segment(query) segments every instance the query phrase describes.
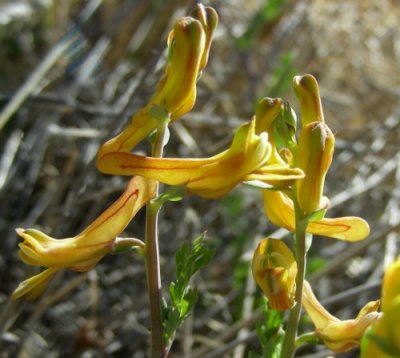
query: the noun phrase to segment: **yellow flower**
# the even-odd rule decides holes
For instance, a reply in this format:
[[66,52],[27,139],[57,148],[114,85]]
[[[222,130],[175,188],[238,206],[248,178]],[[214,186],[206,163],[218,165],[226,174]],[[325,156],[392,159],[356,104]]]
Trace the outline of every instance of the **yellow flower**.
[[295,304],[295,282],[297,271],[297,264],[291,251],[282,240],[268,238],[261,241],[255,250],[252,262],[252,270],[254,279],[263,291],[267,298],[270,306],[273,309],[282,311],[290,309]]
[[257,105],[255,114],[256,120],[256,133],[259,134],[263,132],[268,132],[268,139],[271,145],[272,151],[269,161],[270,164],[279,164],[283,165],[286,164],[279,154],[275,141],[274,132],[274,121],[277,119],[281,112],[283,104],[282,100],[279,98],[272,98],[266,97],[259,101]]
[[325,177],[333,158],[334,146],[335,138],[328,126],[324,123],[324,119],[317,80],[311,75],[297,76],[294,79],[294,90],[300,102],[301,108],[302,127],[299,139],[297,157],[299,161],[295,164],[304,171],[305,177],[297,182],[296,188],[297,192],[297,199],[300,207],[306,213],[311,213],[322,208],[322,199]]
[[22,298],[33,299],[40,295],[55,272],[63,268],[67,268],[74,271],[83,272],[88,271],[92,268],[107,254],[112,250],[112,245],[117,236],[122,232],[135,215],[155,194],[156,186],[154,181],[140,177],[135,177],[129,183],[126,189],[119,199],[115,202],[82,232],[75,237],[62,239],[55,239],[35,229],[17,229],[17,234],[24,240],[19,245],[20,249],[19,254],[21,259],[28,265],[49,267],[45,271],[21,283],[12,295],[14,299]]
[[313,122],[324,122],[324,118],[320,96],[318,84],[315,78],[312,75],[308,74],[303,76],[296,76],[294,79],[294,91],[296,95],[300,102],[301,109],[302,125],[305,126]]
[[97,165],[99,170],[103,172],[104,155],[111,152],[128,152],[153,131],[160,126],[160,120],[175,120],[191,110],[195,102],[196,94],[196,83],[200,73],[206,64],[211,43],[218,21],[218,16],[213,9],[199,5],[197,9],[199,20],[189,17],[184,17],[178,20],[168,37],[168,59],[164,74],[158,84],[156,92],[145,107],[141,109],[133,116],[129,125],[120,134],[106,142],[100,149],[97,156]]
[[377,357],[382,358],[390,358],[400,356],[400,323],[399,319],[400,315],[400,256],[386,270],[384,275],[382,287],[382,309],[383,315],[376,323],[368,334],[369,337],[365,348],[363,349],[361,357],[364,358],[373,358]]
[[[351,217],[325,218],[309,223],[306,230],[308,233],[348,241],[360,241],[369,235],[369,226],[367,222],[361,218],[350,216]],[[273,224],[287,229],[293,233],[295,230],[295,217],[293,203],[291,199],[287,195],[282,192],[267,190],[263,190],[264,208],[267,216]],[[326,201],[326,206],[328,206]]]
[[[263,181],[259,174],[266,169],[271,173],[274,169],[282,175],[275,182],[271,177],[268,181],[264,181],[272,186],[285,188],[294,184],[299,179],[304,177],[303,171],[299,168],[294,167],[283,159],[279,153],[275,142],[274,131],[275,130],[274,125],[275,120],[281,115],[284,105],[280,98],[274,98],[264,97],[257,105],[255,115],[255,134],[260,135],[267,132],[268,136],[268,140],[271,146],[271,154],[266,164],[262,168],[255,171],[249,176],[248,180],[258,180]],[[283,176],[287,177],[284,181],[282,180]]]
[[155,158],[142,156],[129,153],[111,153],[104,156],[102,171],[109,174],[120,175],[139,175],[154,179],[169,185],[185,185],[189,193],[207,198],[218,198],[229,192],[234,186],[243,181],[259,180],[266,183],[273,182],[290,183],[302,176],[302,172],[295,168],[293,169],[277,165],[271,166],[266,164],[271,153],[271,146],[268,140],[267,133],[255,134],[255,122],[254,120],[239,127],[235,134],[231,145],[229,149],[209,158],[187,158],[183,159],[173,158]]
[[[302,211],[304,216],[309,215],[319,210],[323,211],[328,209],[329,199],[323,196],[325,177],[332,160],[334,147],[334,136],[324,121],[317,80],[311,75],[294,77],[294,88],[301,105],[302,129],[297,143],[293,142],[293,148],[283,148],[286,157],[286,161],[275,146],[274,138],[276,126],[280,118],[283,105],[281,99],[265,99],[259,107],[259,114],[257,118],[257,129],[267,131],[272,148],[270,163],[285,163],[289,157],[289,163],[304,172],[304,177],[298,179],[294,186],[293,194]],[[331,219],[325,218],[309,223],[306,231],[313,234],[349,241],[356,241],[364,239],[369,233],[368,223],[359,217],[343,217]],[[293,232],[295,231],[295,217],[293,201],[286,193],[267,190],[263,190],[264,206],[266,214],[272,223]],[[291,133],[294,128],[290,128]]]
[[305,177],[296,182],[297,199],[300,207],[305,213],[311,213],[322,208],[323,203],[322,199],[325,179],[326,174],[332,161],[333,155],[335,138],[328,126],[321,122],[313,122],[303,127],[299,137],[297,153],[298,161],[297,166],[304,171]]
[[201,22],[191,17],[184,17],[179,19],[168,37],[168,46],[169,56],[167,66],[163,77],[158,84],[156,94],[151,98],[150,103],[164,108],[166,112],[171,114],[172,121],[191,110],[194,104],[196,96],[196,85],[204,52],[205,52],[206,36],[203,26]]
[[355,319],[345,320],[341,320],[329,313],[319,302],[315,296],[308,282],[305,280],[303,292],[303,306],[315,326],[315,331],[317,335],[324,343],[331,350],[338,353],[347,351],[359,345],[362,338],[367,328],[379,319],[380,315],[377,311],[379,305],[379,301],[372,301],[363,307]]

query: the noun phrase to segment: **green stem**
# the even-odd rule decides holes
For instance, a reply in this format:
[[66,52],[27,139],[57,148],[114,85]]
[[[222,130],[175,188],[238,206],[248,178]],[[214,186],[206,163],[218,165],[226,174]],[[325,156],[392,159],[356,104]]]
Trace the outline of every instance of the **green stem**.
[[306,261],[306,230],[308,222],[298,204],[296,199],[294,199],[295,213],[295,223],[296,227],[295,236],[295,254],[298,271],[296,278],[296,290],[295,297],[296,303],[290,311],[284,340],[281,354],[281,358],[293,358],[296,348],[296,337],[301,313],[303,289],[303,285],[305,277]]
[[[161,301],[162,297],[161,290],[160,265],[158,242],[158,218],[159,206],[152,200],[146,205],[146,237],[145,241],[146,245],[145,253],[148,290],[150,306],[151,332],[151,350],[153,358],[166,357],[167,353],[163,340],[162,323],[163,322]],[[162,158],[163,150],[168,129],[168,121],[166,121],[158,128],[155,140],[152,147],[152,157]],[[159,193],[158,183],[157,188],[155,195],[155,199]]]
[[317,336],[315,332],[308,332],[297,337],[296,342],[296,347],[297,349],[301,347],[301,346],[305,344],[309,344],[318,345],[322,343],[321,339]]

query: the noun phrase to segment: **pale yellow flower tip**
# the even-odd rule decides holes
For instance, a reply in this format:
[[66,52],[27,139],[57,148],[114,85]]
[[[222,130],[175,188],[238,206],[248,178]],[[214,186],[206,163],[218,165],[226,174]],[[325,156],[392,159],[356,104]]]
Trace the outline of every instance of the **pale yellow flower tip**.
[[317,335],[324,343],[328,348],[337,353],[345,352],[359,345],[366,330],[381,317],[377,310],[379,306],[379,301],[373,301],[368,303],[363,307],[358,315],[355,319],[345,320],[341,320],[329,313],[320,303],[315,296],[309,283],[305,280],[303,290],[303,306],[307,313],[310,317],[315,326],[315,331]]
[[275,98],[265,97],[259,101],[256,107],[255,115],[256,119],[256,126],[255,131],[258,135],[263,132],[267,132],[269,134],[270,138],[273,137],[273,122],[276,120],[280,113],[283,105],[283,102],[281,98]]
[[334,150],[335,137],[327,125],[321,122],[313,122],[303,126],[299,137],[298,152],[298,167],[304,171],[305,177],[297,182],[296,188],[297,190],[297,199],[302,210],[306,213],[311,213],[322,208],[322,201],[325,178],[332,161]]
[[295,304],[295,280],[297,272],[297,265],[292,252],[282,240],[269,238],[261,240],[254,253],[252,263],[252,271],[255,281],[265,294],[272,309],[281,311],[290,309]]
[[16,290],[13,292],[12,297],[15,300],[20,299],[24,299],[29,301],[34,300],[43,293],[44,289],[46,288],[48,283],[53,276],[59,269],[54,267],[45,270],[39,274],[32,277],[20,283]]
[[197,4],[196,11],[191,15],[200,21],[203,27],[206,37],[205,47],[203,53],[202,57],[200,62],[199,71],[202,71],[206,66],[208,61],[209,53],[214,34],[216,29],[218,25],[218,15],[216,11],[211,7],[205,7],[201,4]]
[[370,230],[369,224],[362,218],[350,216],[348,217],[328,218],[324,218],[318,221],[312,222],[307,226],[307,232],[314,234],[333,238],[346,241],[353,242],[364,240],[369,234]]
[[312,75],[308,74],[303,76],[295,76],[293,83],[294,87],[294,91],[299,101],[300,100],[302,125],[304,126],[315,121],[324,122],[324,118],[320,96],[318,84],[316,79]]

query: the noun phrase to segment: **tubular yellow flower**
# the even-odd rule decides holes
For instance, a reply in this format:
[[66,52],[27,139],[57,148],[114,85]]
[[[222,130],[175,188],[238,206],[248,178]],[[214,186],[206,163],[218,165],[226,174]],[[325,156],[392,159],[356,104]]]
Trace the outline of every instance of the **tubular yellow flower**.
[[333,156],[335,139],[333,134],[329,128],[323,122],[313,122],[303,127],[300,134],[298,148],[298,167],[304,171],[305,177],[296,182],[297,198],[300,206],[305,213],[311,213],[322,208],[321,202],[326,174],[332,161]]
[[[334,146],[334,135],[324,121],[318,86],[317,82],[312,75],[294,77],[294,89],[301,105],[302,128],[298,141],[290,140],[292,148],[283,148],[278,152],[273,141],[274,129],[274,122],[279,120],[279,112],[283,107],[281,99],[265,99],[260,103],[256,129],[267,131],[270,135],[269,140],[272,144],[272,153],[269,163],[289,163],[304,173],[303,177],[296,180],[294,187],[295,199],[305,215],[310,215],[315,211],[328,209],[329,199],[323,196],[325,177],[332,161]],[[330,219],[326,218],[309,223],[306,232],[314,234],[349,241],[357,241],[362,240],[369,235],[369,224],[359,217],[342,217]],[[293,201],[286,193],[282,192],[263,190],[265,212],[273,224],[295,232],[295,217]],[[291,123],[288,133],[290,139],[295,129]],[[284,123],[278,123],[284,131]]]
[[97,158],[98,169],[102,172],[103,164],[103,155],[112,152],[128,152],[160,125],[160,118],[153,112],[163,112],[165,118],[174,121],[192,109],[196,96],[196,83],[200,73],[207,63],[208,55],[214,32],[218,22],[218,17],[215,10],[198,5],[198,13],[199,20],[189,17],[184,17],[178,20],[168,37],[168,60],[164,74],[158,84],[156,92],[145,107],[141,109],[133,116],[129,125],[120,134],[106,142],[100,149]]
[[188,193],[208,198],[217,198],[224,195],[240,182],[257,179],[267,183],[272,182],[291,182],[304,174],[296,168],[292,169],[278,165],[272,166],[266,165],[271,153],[271,147],[266,133],[255,135],[255,122],[254,120],[239,127],[235,134],[231,145],[229,149],[209,158],[187,158],[183,159],[173,158],[155,158],[142,156],[129,153],[111,153],[104,156],[103,172],[116,175],[139,175],[154,179],[169,185],[186,185]]
[[196,95],[196,84],[206,44],[206,37],[203,26],[201,22],[191,17],[182,17],[176,24],[168,37],[168,43],[169,57],[165,73],[158,85],[156,93],[149,102],[154,105],[164,108],[166,112],[171,113],[171,119],[174,120],[191,110],[194,104]]
[[[365,349],[363,349],[361,357],[364,358],[373,358],[377,357],[382,358],[390,358],[400,356],[400,323],[399,319],[400,315],[400,256],[385,270],[382,287],[382,309],[383,315],[376,323],[373,328],[369,333],[372,337],[368,339]],[[382,343],[384,345],[380,345],[378,342]]]
[[303,292],[303,306],[313,322],[315,326],[315,331],[317,335],[324,343],[331,350],[338,353],[347,351],[359,345],[366,329],[379,319],[380,315],[377,311],[379,305],[379,301],[372,301],[363,307],[355,319],[347,320],[341,320],[329,313],[319,302],[315,296],[308,282],[305,280]]
[[55,239],[35,229],[17,229],[17,234],[24,240],[19,245],[20,249],[19,254],[21,259],[27,264],[31,265],[48,267],[49,269],[21,283],[12,295],[14,299],[23,297],[27,299],[34,299],[42,292],[53,274],[64,267],[74,271],[83,272],[88,271],[107,254],[112,250],[112,245],[115,239],[125,228],[138,211],[154,196],[156,188],[155,181],[140,177],[135,177],[129,183],[124,193],[92,223],[83,231],[75,237],[62,239]]
[[297,264],[291,251],[282,240],[268,238],[261,241],[255,250],[252,262],[252,270],[254,279],[263,291],[267,298],[270,306],[273,309],[282,311],[290,309],[295,304],[295,280],[297,272]]
[[322,199],[325,177],[333,158],[335,137],[329,128],[326,124],[325,125],[317,80],[311,75],[297,76],[294,79],[294,90],[300,102],[301,107],[302,127],[299,139],[297,158],[296,165],[304,171],[305,177],[296,183],[297,197],[299,205],[305,213],[311,213],[322,208],[321,198]]
[[301,109],[301,113],[302,125],[305,126],[315,121],[324,122],[324,118],[322,108],[318,84],[315,78],[312,75],[308,74],[303,76],[295,76],[293,84],[294,86],[294,91],[300,103]]
[[[351,217],[329,218],[324,218],[320,220],[309,223],[306,230],[308,233],[348,241],[359,241],[365,239],[369,233],[369,226],[367,222],[361,218],[349,216]],[[292,200],[285,193],[269,190],[263,190],[264,206],[265,213],[273,224],[285,228],[291,232],[295,232],[295,214]]]

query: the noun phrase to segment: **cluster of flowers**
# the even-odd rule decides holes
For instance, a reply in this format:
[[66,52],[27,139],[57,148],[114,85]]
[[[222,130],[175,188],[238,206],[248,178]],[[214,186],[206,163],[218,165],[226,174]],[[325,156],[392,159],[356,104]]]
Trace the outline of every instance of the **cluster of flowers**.
[[[72,238],[56,239],[34,229],[16,229],[23,242],[19,244],[21,258],[26,264],[45,267],[45,271],[22,282],[13,294],[14,298],[34,299],[40,295],[53,275],[64,268],[80,272],[91,270],[103,257],[111,252],[118,237],[139,210],[156,195],[158,182],[173,186],[183,186],[188,194],[214,199],[225,195],[241,182],[250,182],[262,189],[265,212],[271,222],[292,232],[296,231],[296,214],[306,220],[306,231],[311,234],[349,241],[363,240],[369,233],[369,225],[359,217],[324,218],[330,200],[323,195],[325,177],[332,160],[335,137],[324,120],[317,81],[312,75],[298,76],[294,78],[294,91],[300,103],[301,129],[298,138],[296,134],[296,116],[289,104],[278,98],[264,98],[258,104],[253,118],[238,128],[228,149],[209,158],[157,158],[131,153],[136,145],[167,123],[171,124],[192,109],[196,96],[196,83],[207,63],[211,43],[218,21],[217,13],[211,8],[198,5],[195,15],[178,19],[168,38],[168,56],[165,71],[154,95],[145,106],[134,115],[129,125],[119,134],[101,146],[97,156],[97,168],[105,174],[133,176],[121,197],[81,233]],[[292,252],[283,241],[267,237],[259,243],[252,261],[253,276],[267,297],[272,309],[289,310],[295,303],[297,264]],[[354,320],[342,321],[330,314],[319,303],[306,282],[303,292],[303,306],[315,324],[317,334],[331,350],[338,352],[345,351],[358,344],[367,327],[377,321],[376,335],[384,335],[392,317],[380,318],[377,302],[368,303]],[[396,289],[386,296],[383,306],[385,312],[398,312],[400,300],[398,278]],[[397,277],[400,264],[395,267]]]

